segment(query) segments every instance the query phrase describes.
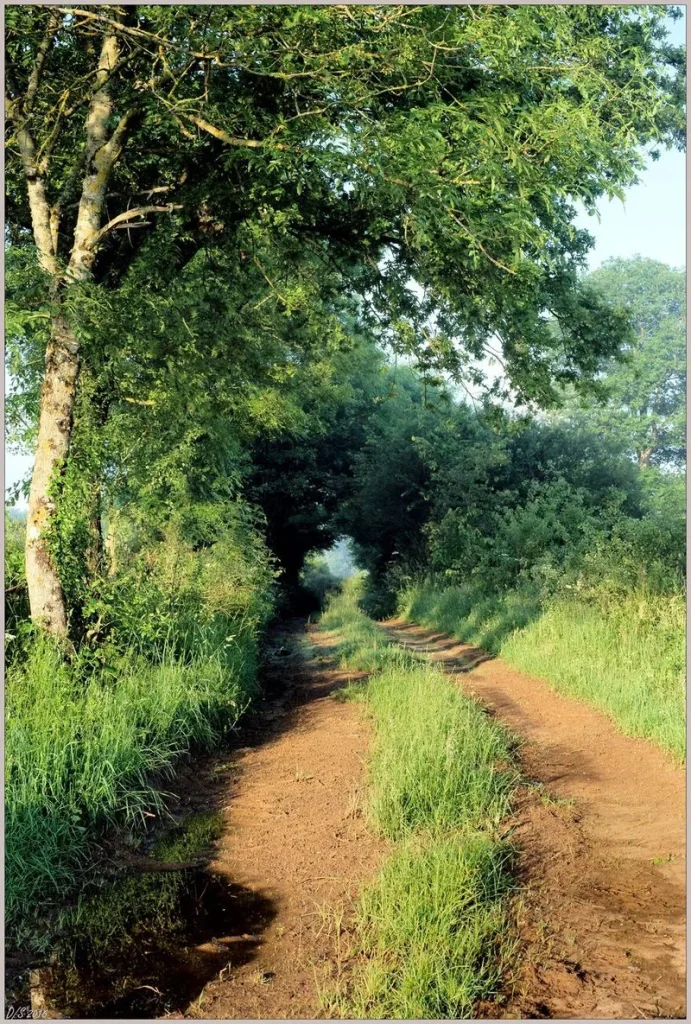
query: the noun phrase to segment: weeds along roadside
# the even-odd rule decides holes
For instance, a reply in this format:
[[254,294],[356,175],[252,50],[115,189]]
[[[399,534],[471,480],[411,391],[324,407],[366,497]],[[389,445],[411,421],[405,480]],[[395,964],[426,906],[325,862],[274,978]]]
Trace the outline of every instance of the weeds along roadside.
[[542,597],[525,587],[491,595],[472,585],[444,587],[422,582],[399,593],[398,612],[408,620],[450,634],[460,641],[477,645],[523,671],[544,679],[554,690],[586,702],[611,716],[623,733],[653,740],[680,762],[685,759],[685,602],[683,593],[658,594],[639,589],[608,600],[597,594],[590,597]]
[[86,644],[67,658],[51,640],[18,623],[7,669],[5,738],[6,918],[8,941],[13,947],[43,951],[51,948],[67,897],[72,902],[91,875],[99,838],[113,826],[127,831],[133,844],[146,835],[146,823],[160,816],[166,792],[171,788],[177,759],[187,751],[212,749],[232,730],[256,691],[259,639],[271,607],[271,570],[261,550],[252,563],[232,535],[200,554],[167,540],[157,564],[149,551],[145,570],[112,582],[108,602],[102,596],[99,614],[112,624],[107,641],[93,648]]
[[330,600],[320,628],[335,633],[342,667],[370,674],[365,682],[348,687],[343,696],[361,702],[372,721],[374,736],[368,771],[369,785],[368,813],[372,826],[396,845],[377,878],[364,889],[356,911],[353,958],[334,989],[321,994],[328,1012],[350,1018],[437,1019],[467,1017],[476,1002],[496,995],[512,957],[508,900],[511,889],[511,847],[499,837],[517,779],[510,737],[436,667],[389,642],[378,627],[358,607],[362,581],[356,577],[345,583],[342,593]]

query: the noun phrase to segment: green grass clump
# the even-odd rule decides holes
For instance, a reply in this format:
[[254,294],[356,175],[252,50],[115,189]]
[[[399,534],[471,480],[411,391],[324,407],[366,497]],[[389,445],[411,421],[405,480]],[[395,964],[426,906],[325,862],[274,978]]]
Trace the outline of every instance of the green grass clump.
[[338,650],[340,666],[344,669],[361,672],[374,672],[387,666],[410,667],[420,660],[412,653],[391,642],[377,625],[363,613],[359,606],[359,598],[364,582],[362,575],[355,575],[344,584],[343,591],[329,601],[320,621],[322,629],[338,632]]
[[357,923],[363,962],[349,1001],[342,1001],[339,1010],[354,1018],[399,1019],[456,1019],[470,1016],[475,1002],[497,990],[508,951],[504,938],[508,925],[505,900],[509,890],[506,849],[486,835],[451,835],[406,842],[387,862],[375,882],[363,892]]
[[235,723],[248,702],[255,655],[255,637],[248,634],[236,645],[235,672],[232,654],[187,659],[184,663],[168,657],[156,664],[138,656],[124,656],[108,671],[79,675],[48,639],[37,639],[26,662],[10,666],[6,682],[6,909],[8,929],[18,939],[34,930],[35,921],[70,890],[95,838],[111,822],[135,824],[143,820],[143,811],[161,806],[161,795],[152,775],[171,776],[175,759],[190,747],[209,748]]
[[446,632],[465,642],[477,644],[521,670],[542,677],[557,691],[580,699],[608,713],[624,733],[652,739],[679,761],[685,758],[685,604],[682,596],[635,592],[608,602],[559,597],[539,604],[534,594],[520,590],[488,597],[468,587],[437,588],[418,585],[401,594],[400,610],[406,617],[425,626]]
[[470,587],[457,586],[442,588],[421,585],[410,588],[399,595],[399,611],[408,619],[449,634],[466,643],[477,645],[489,653],[496,655],[502,653],[504,642],[518,629],[525,628],[541,614],[541,604],[537,594],[529,590],[513,591],[500,594],[486,594]]
[[657,597],[653,602],[649,597],[632,595],[618,606],[607,611],[575,601],[561,601],[548,607],[542,616],[525,630],[514,633],[503,646],[502,657],[521,670],[543,677],[560,693],[581,699],[608,713],[626,734],[652,739],[679,760],[685,758],[685,610],[681,599]]
[[508,809],[510,794],[517,777],[511,762],[511,744],[507,735],[441,671],[421,657],[402,653],[358,607],[361,581],[351,580],[330,604],[321,624],[338,631],[339,651],[350,665],[369,666],[370,680],[352,689],[353,698],[363,701],[373,721],[374,741],[369,764],[370,816],[380,832],[400,844],[375,881],[362,893],[355,924],[354,967],[337,991],[324,996],[329,1011],[350,1018],[439,1019],[467,1016],[479,999],[491,997],[497,990],[509,949],[506,896],[510,888],[509,847],[498,840],[496,827]]
[[513,776],[506,768],[510,755],[507,737],[483,712],[477,704],[463,695],[438,668],[425,664],[412,668],[389,667],[373,676],[364,692],[366,702],[374,721],[375,737],[370,766],[373,813],[385,836],[399,838],[418,828],[452,828],[469,822],[475,825],[496,824],[505,814]]

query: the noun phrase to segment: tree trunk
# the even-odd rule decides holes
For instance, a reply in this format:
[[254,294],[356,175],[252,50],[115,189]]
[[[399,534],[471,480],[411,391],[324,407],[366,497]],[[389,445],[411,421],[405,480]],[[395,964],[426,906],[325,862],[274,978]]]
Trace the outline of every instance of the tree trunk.
[[655,450],[654,447],[649,447],[638,452],[638,467],[642,470],[648,467],[651,457]]
[[59,312],[54,318],[51,335],[46,354],[46,368],[42,392],[37,446],[28,506],[26,541],[26,570],[31,616],[52,633],[63,634],[67,631],[67,615],[62,587],[56,565],[48,550],[47,532],[55,511],[55,499],[51,492],[58,482],[58,475],[68,454],[79,365],[77,340],[66,318]]
[[125,112],[109,139],[107,130],[113,107],[109,86],[109,78],[118,60],[118,39],[113,35],[104,36],[85,123],[86,163],[78,214],[67,266],[62,270],[58,256],[59,206],[50,208],[44,184],[45,169],[37,159],[34,142],[26,125],[42,68],[57,22],[53,20],[40,50],[27,94],[18,109],[23,121],[18,136],[28,189],[34,236],[41,265],[51,278],[51,290],[57,304],[46,354],[44,383],[42,387],[37,448],[30,491],[26,543],[26,573],[32,619],[40,623],[51,633],[64,635],[67,630],[67,610],[57,567],[49,551],[49,530],[56,510],[54,490],[59,473],[68,457],[79,368],[79,340],[60,306],[60,295],[65,286],[89,279],[95,257],[108,179],[123,146],[132,112]]

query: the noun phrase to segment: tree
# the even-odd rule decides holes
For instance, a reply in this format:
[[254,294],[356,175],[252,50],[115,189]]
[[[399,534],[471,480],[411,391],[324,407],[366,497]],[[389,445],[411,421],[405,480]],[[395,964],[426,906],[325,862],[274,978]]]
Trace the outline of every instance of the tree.
[[[445,394],[428,388],[427,401],[415,373],[409,368],[390,374],[386,398],[371,410],[365,428],[365,441],[354,460],[354,479],[350,495],[337,520],[343,533],[352,537],[355,542],[359,564],[367,568],[376,580],[396,563],[412,563],[424,554],[423,527],[429,516],[430,466],[420,450],[423,440],[441,423],[445,423],[448,404]],[[432,403],[436,400],[441,408]]]
[[296,586],[305,557],[312,550],[324,550],[334,542],[341,532],[340,513],[352,490],[355,459],[366,442],[368,425],[373,412],[387,397],[389,386],[383,354],[366,335],[358,334],[356,321],[350,317],[344,320],[354,345],[347,352],[337,352],[313,365],[309,385],[301,388],[302,416],[295,426],[271,437],[258,436],[249,449],[250,464],[244,486],[245,496],[261,508],[266,518],[268,543],[283,569],[283,583],[290,590]]
[[654,260],[638,258],[611,260],[590,276],[590,281],[611,304],[624,308],[630,315],[634,329],[631,344],[624,348],[624,361],[609,361],[603,370],[607,399],[606,406],[587,402],[586,411],[574,415],[589,424],[618,437],[642,468],[652,465],[683,468],[686,451],[685,430],[686,366],[685,311],[685,274]]
[[[59,571],[48,542],[60,499],[60,477],[68,463],[80,369],[89,361],[81,324],[98,288],[116,304],[118,289],[143,258],[142,287],[177,274],[213,239],[241,257],[232,272],[240,282],[251,263],[280,297],[280,285],[238,245],[239,236],[254,224],[285,254],[308,250],[342,272],[385,339],[462,375],[465,352],[480,356],[489,337],[500,336],[507,373],[519,394],[548,400],[554,381],[578,383],[596,373],[599,356],[616,351],[625,323],[577,279],[590,239],[572,225],[576,198],[591,207],[601,194],[617,194],[636,177],[642,145],[679,143],[683,130],[682,51],[666,44],[663,7],[343,7],[95,5],[91,8],[18,6],[7,10],[8,230],[13,246],[35,245],[47,290],[38,308],[50,316],[28,513],[27,573],[32,615],[55,633],[64,633],[68,619]],[[160,241],[154,264],[144,242],[147,233]],[[419,300],[406,287],[412,277],[424,290]],[[109,417],[109,394],[105,394],[101,419]],[[558,321],[557,333],[546,323],[546,313]],[[119,338],[103,342],[116,351]]]

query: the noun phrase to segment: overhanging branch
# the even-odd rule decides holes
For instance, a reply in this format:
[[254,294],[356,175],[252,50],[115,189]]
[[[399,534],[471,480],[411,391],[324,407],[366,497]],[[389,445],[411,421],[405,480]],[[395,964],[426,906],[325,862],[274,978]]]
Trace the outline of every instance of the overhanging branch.
[[152,213],[169,213],[183,208],[181,204],[170,204],[166,205],[153,205],[136,207],[122,213],[115,217],[99,230],[95,237],[94,243],[98,243],[109,231],[130,220],[134,220],[140,217],[144,217]]

